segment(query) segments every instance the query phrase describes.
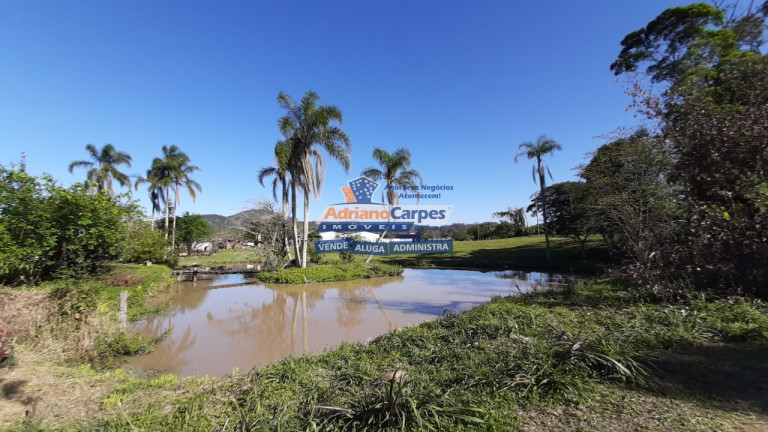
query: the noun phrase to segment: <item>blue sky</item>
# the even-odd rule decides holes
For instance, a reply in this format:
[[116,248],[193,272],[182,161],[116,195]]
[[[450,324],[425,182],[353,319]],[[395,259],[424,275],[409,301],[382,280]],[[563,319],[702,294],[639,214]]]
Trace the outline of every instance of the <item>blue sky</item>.
[[[512,162],[519,144],[545,134],[559,142],[564,149],[547,160],[556,182],[574,179],[576,165],[605,141],[597,137],[638,121],[625,110],[630,101],[609,70],[625,34],[643,26],[666,8],[691,2],[654,0],[546,1],[326,1],[322,2],[180,1],[42,1],[0,3],[0,164],[16,162],[25,151],[30,173],[48,172],[65,185],[84,179],[85,170],[68,173],[68,162],[86,158],[85,145],[110,143],[132,155],[135,164],[127,172],[142,175],[163,145],[178,145],[202,170],[195,177],[204,188],[196,203],[182,196],[181,212],[232,214],[248,207],[248,201],[271,196],[256,180],[258,169],[272,164],[274,142],[281,138],[275,122],[282,113],[275,99],[281,89],[297,98],[311,88],[321,95],[323,103],[338,105],[344,114],[344,128],[352,140],[352,171],[348,174],[331,162],[321,200],[312,204],[311,219],[317,219],[323,206],[344,200],[339,189],[372,163],[371,152],[376,146],[392,151],[403,145],[412,151],[413,167],[422,173],[425,184],[454,186],[439,199],[424,204],[454,204],[453,222],[489,220],[492,212],[511,206],[526,206],[536,188],[531,179],[531,161]],[[144,190],[133,194],[146,204]]]

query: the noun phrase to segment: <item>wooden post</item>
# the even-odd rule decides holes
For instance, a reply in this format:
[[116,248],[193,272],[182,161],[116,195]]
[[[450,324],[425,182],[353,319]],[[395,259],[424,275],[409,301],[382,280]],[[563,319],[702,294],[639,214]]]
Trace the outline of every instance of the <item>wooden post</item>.
[[120,303],[118,317],[119,328],[121,331],[125,331],[127,326],[127,301],[129,294],[127,291],[122,291],[119,293],[120,299]]

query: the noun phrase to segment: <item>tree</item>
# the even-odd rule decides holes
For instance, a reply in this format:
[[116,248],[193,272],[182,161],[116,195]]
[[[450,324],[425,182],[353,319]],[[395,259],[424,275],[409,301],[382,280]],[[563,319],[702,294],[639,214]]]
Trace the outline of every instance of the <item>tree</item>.
[[[338,107],[330,105],[319,105],[320,97],[310,89],[302,98],[298,104],[287,94],[280,92],[278,96],[278,104],[287,113],[278,120],[279,128],[290,151],[288,170],[290,174],[291,204],[291,214],[296,260],[298,267],[306,267],[310,195],[318,197],[322,189],[325,165],[321,149],[330,157],[340,163],[346,172],[349,172],[351,147],[349,138],[340,127],[343,117]],[[304,211],[302,241],[298,239],[297,214],[297,189],[303,195]]]
[[186,245],[187,251],[191,255],[193,243],[209,238],[212,234],[211,228],[202,216],[189,214],[189,212],[185,212],[183,216],[178,219],[177,224],[177,236],[180,243]]
[[[527,142],[519,145],[520,152],[514,158],[516,164],[520,157],[524,156],[529,159],[535,159],[537,164],[532,167],[532,174],[535,185],[538,177],[538,183],[540,187],[540,193],[543,198],[546,185],[546,178],[545,174],[549,174],[550,180],[552,177],[551,173],[546,165],[541,158],[561,148],[559,144],[543,135],[535,143]],[[542,202],[542,209],[546,248],[546,259],[550,262],[550,252],[549,235],[547,227],[547,206]]]
[[[411,161],[411,155],[409,150],[401,147],[391,154],[385,150],[377,147],[373,151],[373,159],[383,168],[369,167],[360,174],[370,179],[376,181],[384,179],[385,183],[385,190],[388,204],[391,212],[392,206],[399,203],[400,195],[396,189],[415,189],[418,198],[418,187],[416,180],[421,184],[422,179],[418,171],[409,168]],[[381,241],[386,233],[384,231],[379,237],[377,242]],[[371,261],[373,254],[369,254],[366,263]]]
[[417,189],[418,187],[416,180],[421,183],[422,179],[419,172],[409,168],[411,161],[411,155],[409,150],[405,148],[399,148],[392,153],[377,147],[373,151],[373,159],[383,168],[370,167],[362,171],[361,175],[375,181],[384,180],[387,202],[391,206],[399,203],[399,195],[397,192],[397,187],[402,188]]
[[501,219],[502,222],[506,221],[514,227],[514,235],[519,236],[525,235],[526,227],[525,211],[522,207],[518,208],[514,208],[508,207],[506,211],[493,212],[492,217]]
[[[173,221],[171,247],[175,250],[176,219],[177,211],[180,201],[180,188],[185,188],[194,202],[196,198],[196,192],[202,192],[201,185],[190,177],[191,174],[200,170],[200,168],[190,164],[191,160],[188,155],[180,150],[178,146],[173,145],[169,147],[162,146],[163,158],[153,161],[153,168],[156,168],[159,176],[157,180],[158,184],[162,185],[165,191],[165,196],[169,197],[170,188],[173,188],[174,197],[173,206]],[[168,231],[170,206],[167,203],[165,224],[166,228],[166,239],[168,236]]]
[[628,260],[637,268],[647,268],[653,259],[653,237],[659,235],[669,235],[676,212],[674,205],[675,191],[667,184],[666,177],[671,161],[671,157],[662,140],[652,136],[647,131],[641,130],[629,137],[616,140],[602,146],[596,151],[588,164],[581,166],[579,176],[586,181],[586,189],[582,194],[588,212],[592,214],[595,228],[603,237],[612,256],[617,260]]
[[0,259],[0,284],[34,283],[61,275],[92,273],[98,270],[104,264],[118,257],[125,239],[124,221],[130,219],[136,210],[134,206],[119,204],[114,197],[105,190],[93,194],[82,182],[67,188],[57,186],[55,180],[49,176],[35,177],[27,174],[23,166],[6,168],[0,165]]
[[[601,216],[590,212],[590,196],[587,183],[568,181],[554,184],[545,188],[544,199],[542,199],[548,210],[549,224],[551,231],[557,235],[570,237],[579,244],[582,252],[582,257],[586,259],[585,244],[589,237],[595,233],[595,220]],[[537,193],[527,210],[532,211],[537,204],[537,200],[541,199]]]
[[288,261],[292,260],[290,248],[289,234],[287,226],[288,215],[290,178],[289,167],[291,152],[291,148],[290,144],[284,141],[278,141],[275,147],[275,166],[262,168],[259,172],[258,179],[261,185],[264,186],[264,180],[270,176],[274,176],[272,187],[273,198],[277,202],[277,192],[279,187],[281,191],[281,196],[282,204],[281,208],[282,216],[282,237],[284,253],[287,257]]
[[752,4],[746,9],[720,3],[714,5],[698,4],[666,10],[642,29],[629,34],[622,43],[624,47],[612,67],[616,74],[645,73],[652,81],[666,86],[666,92],[659,94],[646,90],[641,82],[635,83],[632,93],[641,112],[660,123],[662,136],[673,161],[665,177],[678,189],[678,196],[686,208],[676,230],[665,239],[657,238],[652,247],[655,263],[647,269],[649,275],[670,274],[701,289],[716,290],[722,293],[749,293],[768,298],[768,269],[764,264],[768,259],[768,210],[765,198],[768,187],[768,76],[768,57],[764,53],[768,1],[756,6]]
[[161,212],[166,203],[166,188],[170,186],[170,177],[164,174],[163,169],[162,162],[159,158],[155,158],[152,163],[152,167],[146,171],[146,177],[137,177],[134,187],[138,190],[139,186],[143,185],[147,185],[147,190],[149,195],[151,208],[151,229],[154,230],[155,226],[155,214]]
[[129,177],[118,169],[118,165],[126,165],[131,168],[132,158],[128,153],[117,151],[113,145],[107,143],[99,152],[95,146],[89,144],[85,147],[92,161],[84,160],[70,162],[69,170],[72,174],[75,168],[91,168],[87,174],[87,180],[96,183],[98,191],[108,190],[111,194],[113,191],[113,179],[117,181],[124,188],[127,184],[130,189],[130,182]]

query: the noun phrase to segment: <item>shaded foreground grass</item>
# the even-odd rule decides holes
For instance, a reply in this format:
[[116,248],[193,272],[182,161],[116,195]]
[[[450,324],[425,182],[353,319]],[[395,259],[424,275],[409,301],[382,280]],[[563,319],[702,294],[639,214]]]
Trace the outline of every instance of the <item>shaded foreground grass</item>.
[[81,416],[91,417],[100,412],[99,404],[105,393],[121,381],[108,373],[92,370],[91,365],[103,365],[111,363],[115,356],[151,350],[152,341],[120,331],[117,324],[119,291],[129,291],[128,316],[133,319],[163,309],[162,305],[149,306],[146,300],[174,283],[169,267],[164,266],[114,265],[108,274],[79,279],[56,280],[32,287],[0,288],[0,320],[9,324],[15,345],[12,364],[0,368],[0,427],[20,422],[29,411],[29,421],[58,419],[68,421]]
[[[763,303],[739,298],[709,302],[697,299],[677,304],[636,303],[617,287],[595,284],[571,287],[562,291],[498,298],[464,313],[447,315],[436,320],[379,337],[365,344],[346,344],[322,354],[286,359],[277,364],[223,379],[171,379],[145,380],[129,377],[102,400],[105,418],[71,425],[90,430],[484,430],[546,430],[569,429],[618,430],[736,430],[753,425],[766,425],[765,390],[768,380],[762,360],[768,356],[768,311]],[[755,373],[718,392],[693,380],[698,372],[734,374],[740,367]],[[705,354],[714,352],[727,366],[725,372]]]
[[281,269],[274,271],[266,271],[257,273],[255,277],[263,282],[274,283],[300,284],[320,282],[345,281],[378,277],[402,275],[403,269],[395,265],[379,263],[374,263],[364,264],[358,263],[342,263],[319,265],[311,265],[306,268],[291,268]]

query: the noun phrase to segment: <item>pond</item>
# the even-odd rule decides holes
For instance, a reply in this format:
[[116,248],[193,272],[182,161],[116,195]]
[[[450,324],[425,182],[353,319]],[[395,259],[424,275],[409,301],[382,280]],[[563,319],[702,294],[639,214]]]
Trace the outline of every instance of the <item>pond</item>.
[[186,376],[204,375],[221,376],[276,362],[286,357],[318,352],[337,346],[342,342],[361,342],[398,328],[434,319],[447,311],[460,312],[487,301],[494,295],[505,295],[544,289],[550,285],[567,282],[559,275],[515,271],[487,272],[461,270],[405,269],[402,276],[306,285],[265,284],[238,274],[220,275],[211,280],[178,283],[163,296],[171,305],[170,311],[163,315],[150,317],[132,324],[130,330],[157,337],[170,328],[170,334],[149,354],[132,358],[122,367],[137,374],[162,372]]

